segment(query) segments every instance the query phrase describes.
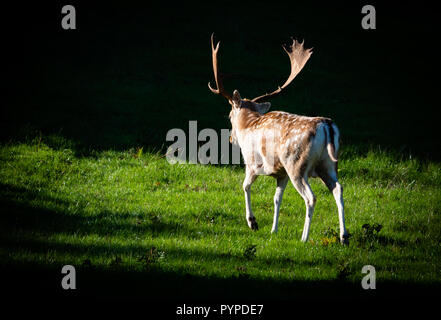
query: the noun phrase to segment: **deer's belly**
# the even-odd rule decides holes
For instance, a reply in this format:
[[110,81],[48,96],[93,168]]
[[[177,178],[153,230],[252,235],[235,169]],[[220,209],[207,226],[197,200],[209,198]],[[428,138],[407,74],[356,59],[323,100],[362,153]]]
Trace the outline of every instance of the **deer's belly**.
[[242,152],[245,164],[251,169],[252,169],[255,174],[260,175],[282,176],[286,175],[285,169],[283,167],[279,159],[276,155],[270,157],[267,155],[265,156],[258,152],[248,152],[244,151],[246,152]]

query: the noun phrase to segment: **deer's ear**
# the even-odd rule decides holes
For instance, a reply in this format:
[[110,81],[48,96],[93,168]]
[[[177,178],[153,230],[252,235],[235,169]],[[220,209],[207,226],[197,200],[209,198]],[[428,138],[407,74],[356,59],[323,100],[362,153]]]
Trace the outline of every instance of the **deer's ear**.
[[238,91],[236,90],[234,90],[232,99],[233,103],[233,106],[238,107],[240,107],[241,103],[241,97]]
[[271,103],[267,102],[264,103],[260,103],[256,104],[256,108],[258,112],[262,114],[267,113],[271,106]]

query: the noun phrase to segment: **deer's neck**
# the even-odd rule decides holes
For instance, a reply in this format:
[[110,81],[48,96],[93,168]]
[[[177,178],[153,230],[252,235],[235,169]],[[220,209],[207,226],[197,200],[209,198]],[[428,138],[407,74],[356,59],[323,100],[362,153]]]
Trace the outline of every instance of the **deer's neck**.
[[242,108],[231,118],[232,130],[231,136],[230,138],[230,142],[240,145],[238,137],[246,133],[246,129],[252,128],[259,118],[260,118],[261,114],[257,112],[251,110],[247,108]]
[[254,125],[261,115],[261,114],[255,111],[253,111],[247,108],[242,108],[238,113],[234,120],[233,122],[232,120],[232,126],[233,130],[244,130],[250,128]]

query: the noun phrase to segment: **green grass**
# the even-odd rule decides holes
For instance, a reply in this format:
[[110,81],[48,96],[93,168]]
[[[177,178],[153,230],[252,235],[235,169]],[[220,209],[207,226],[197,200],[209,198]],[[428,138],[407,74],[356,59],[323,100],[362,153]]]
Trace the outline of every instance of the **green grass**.
[[[339,174],[344,190],[347,227],[352,236],[348,247],[334,243],[329,229],[338,229],[337,211],[333,197],[319,181],[313,180],[312,187],[318,197],[309,243],[300,242],[305,212],[304,202],[291,185],[286,189],[282,207],[278,235],[270,235],[275,181],[269,177],[260,177],[252,186],[252,203],[260,228],[257,232],[250,231],[245,220],[242,188],[243,169],[238,166],[210,166],[183,164],[170,165],[159,153],[142,153],[135,150],[98,152],[88,157],[77,157],[71,149],[52,149],[41,140],[39,143],[3,145],[0,152],[0,178],[2,190],[1,237],[0,255],[2,264],[11,265],[61,266],[67,264],[79,266],[91,265],[98,270],[127,273],[158,272],[207,278],[242,278],[259,281],[291,282],[296,281],[345,281],[357,285],[362,279],[361,268],[368,264],[376,266],[378,287],[383,282],[439,283],[441,268],[440,256],[441,212],[441,165],[434,163],[421,164],[418,160],[402,160],[383,151],[341,160]],[[375,223],[383,225],[381,231],[369,237],[364,235],[362,225]]]

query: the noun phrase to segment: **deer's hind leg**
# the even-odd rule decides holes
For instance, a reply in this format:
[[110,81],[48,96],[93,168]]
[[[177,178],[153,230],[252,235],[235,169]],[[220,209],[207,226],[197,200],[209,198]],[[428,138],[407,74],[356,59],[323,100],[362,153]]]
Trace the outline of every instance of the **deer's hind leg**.
[[316,198],[308,182],[308,172],[309,168],[305,165],[297,165],[288,166],[287,172],[295,188],[304,200],[306,208],[306,214],[304,226],[301,241],[306,243],[309,237],[310,226],[316,202]]
[[337,173],[337,163],[334,163],[329,160],[327,161],[323,161],[316,169],[318,175],[333,195],[337,205],[338,210],[339,224],[339,230],[340,240],[342,244],[348,244],[348,234],[345,225],[344,205],[343,194],[343,188],[338,180]]
[[272,228],[271,233],[277,233],[278,229],[278,223],[280,206],[281,206],[283,194],[289,179],[287,175],[283,177],[278,177],[277,180],[277,186],[276,191],[274,197],[274,215]]

